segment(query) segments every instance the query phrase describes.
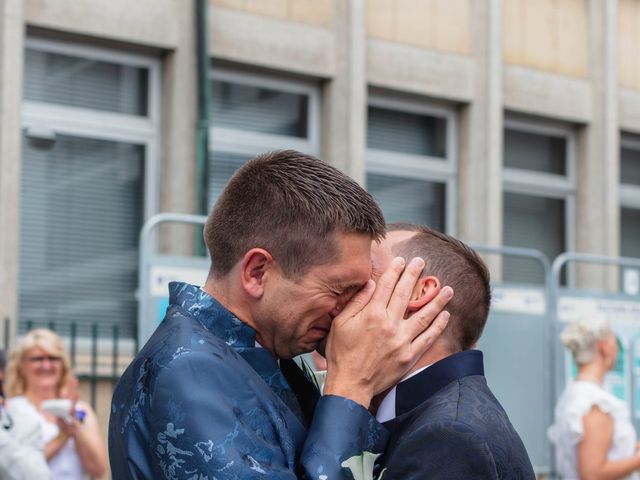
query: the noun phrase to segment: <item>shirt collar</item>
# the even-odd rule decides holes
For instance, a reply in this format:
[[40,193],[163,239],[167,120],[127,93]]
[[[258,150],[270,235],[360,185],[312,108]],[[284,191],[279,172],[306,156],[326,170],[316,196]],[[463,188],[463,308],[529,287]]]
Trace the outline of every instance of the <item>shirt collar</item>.
[[[380,404],[376,414],[376,420],[381,423],[394,419],[396,416],[396,392],[397,384],[387,393]],[[420,373],[429,367],[431,365],[428,365],[411,372],[401,379],[399,383],[400,383]]]
[[169,282],[169,305],[176,305],[184,309],[217,337],[221,339],[234,348],[255,347],[256,339],[256,334],[255,330],[243,322],[210,295],[197,286],[179,282]]
[[389,421],[416,408],[438,391],[453,381],[472,375],[484,375],[483,360],[483,353],[478,350],[467,350],[447,357],[429,366],[413,372],[405,378],[389,392],[380,405],[376,417],[381,422]]

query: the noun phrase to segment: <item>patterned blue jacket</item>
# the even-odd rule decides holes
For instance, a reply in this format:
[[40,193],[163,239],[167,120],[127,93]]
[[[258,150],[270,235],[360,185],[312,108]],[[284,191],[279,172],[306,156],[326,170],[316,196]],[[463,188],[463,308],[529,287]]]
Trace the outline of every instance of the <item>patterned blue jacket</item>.
[[[363,407],[345,398],[328,395],[320,398],[293,362],[286,362],[289,382],[275,358],[265,349],[255,347],[255,332],[210,296],[197,287],[173,282],[170,286],[170,305],[163,321],[120,379],[114,391],[109,429],[109,451],[113,479],[289,479],[303,478],[317,480],[352,479],[351,470],[340,466],[344,461],[365,452],[381,453],[386,443],[388,433]],[[289,384],[299,383],[295,392]]]

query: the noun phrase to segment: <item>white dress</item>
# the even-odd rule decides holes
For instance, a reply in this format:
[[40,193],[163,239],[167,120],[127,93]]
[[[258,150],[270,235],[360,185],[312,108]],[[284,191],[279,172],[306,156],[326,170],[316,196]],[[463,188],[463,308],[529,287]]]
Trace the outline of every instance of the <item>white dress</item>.
[[[637,438],[635,430],[631,422],[629,409],[626,403],[611,394],[595,383],[586,381],[575,381],[568,385],[559,400],[555,410],[555,423],[548,429],[548,438],[555,444],[556,464],[558,472],[564,479],[573,480],[579,480],[577,468],[577,448],[583,436],[583,417],[590,412],[593,406],[597,406],[601,411],[611,416],[613,420],[613,434],[612,443],[607,455],[608,460],[617,460],[630,457],[635,454]],[[632,480],[640,480],[638,473],[634,473],[626,478]]]
[[[49,466],[52,480],[84,480],[86,477],[76,450],[73,438],[69,438],[65,445],[49,462]],[[35,407],[25,396],[18,396],[9,399],[8,403],[13,412],[18,412],[38,418],[41,426],[43,444],[45,445],[59,435],[59,428],[57,424],[49,422]]]

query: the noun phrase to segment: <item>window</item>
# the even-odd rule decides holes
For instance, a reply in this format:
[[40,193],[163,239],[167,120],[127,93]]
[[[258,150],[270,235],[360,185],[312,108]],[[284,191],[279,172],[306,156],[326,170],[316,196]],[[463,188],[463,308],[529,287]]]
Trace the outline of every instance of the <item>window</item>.
[[621,140],[620,165],[620,180],[621,184],[620,191],[621,214],[620,225],[620,256],[640,258],[640,138],[628,135],[624,135]]
[[317,86],[308,82],[284,80],[265,75],[250,74],[214,68],[211,74],[212,99],[210,109],[209,179],[208,190],[209,205],[213,204],[232,175],[244,162],[260,153],[278,149],[293,149],[314,155],[319,153],[319,95]]
[[374,96],[370,99],[368,111],[367,150],[367,188],[380,204],[387,222],[408,221],[429,226],[437,230],[454,233],[454,207],[456,172],[454,141],[455,117],[453,110],[433,107],[400,99],[393,99]]
[[24,132],[21,195],[21,239],[19,289],[19,329],[24,330],[33,325],[47,325],[53,322],[62,334],[68,334],[71,324],[76,324],[78,335],[87,335],[91,324],[98,324],[101,329],[118,326],[120,337],[135,338],[137,306],[134,294],[137,287],[138,237],[145,217],[156,210],[157,196],[155,179],[157,146],[159,64],[155,59],[62,43],[29,39],[26,44],[23,116]]
[[[556,256],[570,248],[573,233],[571,229],[575,199],[574,135],[569,128],[530,121],[508,120],[506,124],[503,149],[504,172],[503,223],[503,245],[536,249],[543,253],[552,261]],[[505,281],[523,283],[543,283],[545,274],[534,261],[515,257],[505,257],[503,264],[503,277]]]

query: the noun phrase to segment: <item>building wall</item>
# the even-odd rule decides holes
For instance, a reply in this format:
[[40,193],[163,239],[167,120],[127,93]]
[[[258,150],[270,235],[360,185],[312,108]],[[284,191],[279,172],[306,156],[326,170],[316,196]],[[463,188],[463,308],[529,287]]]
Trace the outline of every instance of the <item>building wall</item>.
[[552,0],[542,0],[534,3],[523,0],[505,0],[503,4],[503,27],[504,61],[509,64],[522,66],[557,74],[582,78],[588,77],[588,3],[583,0],[567,0],[559,2]]
[[[458,180],[457,196],[458,213],[450,231],[478,244],[502,244],[501,200],[494,190],[502,181],[502,134],[505,117],[523,114],[537,120],[559,122],[573,130],[577,140],[578,187],[573,248],[616,256],[619,229],[612,214],[618,205],[617,180],[601,173],[615,171],[618,132],[640,133],[640,51],[636,47],[640,30],[634,27],[640,15],[640,1],[575,0],[530,2],[523,0],[450,1],[380,0],[323,1],[281,0],[254,2],[235,0],[209,0],[209,45],[214,71],[218,65],[230,65],[318,83],[322,93],[321,154],[364,184],[366,175],[366,106],[370,89],[414,96],[419,102],[442,102],[457,112]],[[196,168],[184,159],[193,157],[196,113],[192,3],[167,0],[135,2],[113,1],[29,0],[21,4],[7,0],[3,1],[4,43],[18,46],[26,27],[29,37],[44,35],[121,50],[145,53],[162,61],[162,96],[157,211],[194,212],[195,201],[182,193],[193,188]],[[2,211],[3,227],[3,316],[15,318],[18,236],[16,225],[20,206],[15,183],[20,176],[20,136],[15,118],[15,93],[20,94],[21,78],[12,67],[3,69],[4,102],[11,107],[1,125],[5,148],[11,149],[3,157]],[[191,234],[171,229],[161,239],[163,251],[188,252]],[[581,241],[598,224],[609,236]],[[5,46],[4,65],[19,65]],[[618,66],[611,72],[608,62]]]

